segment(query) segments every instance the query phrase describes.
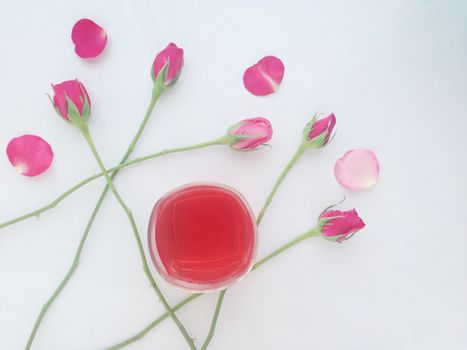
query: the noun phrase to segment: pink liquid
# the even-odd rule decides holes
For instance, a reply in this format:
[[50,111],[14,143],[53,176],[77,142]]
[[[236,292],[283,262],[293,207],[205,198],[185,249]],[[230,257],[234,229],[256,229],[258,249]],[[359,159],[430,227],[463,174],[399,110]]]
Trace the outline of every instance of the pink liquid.
[[252,266],[256,244],[256,224],[248,204],[237,192],[223,186],[214,184],[198,184],[185,186],[168,193],[157,202],[152,214],[149,229],[149,242],[151,254],[157,269],[166,280],[175,285],[191,291],[211,291],[223,288],[244,276]]

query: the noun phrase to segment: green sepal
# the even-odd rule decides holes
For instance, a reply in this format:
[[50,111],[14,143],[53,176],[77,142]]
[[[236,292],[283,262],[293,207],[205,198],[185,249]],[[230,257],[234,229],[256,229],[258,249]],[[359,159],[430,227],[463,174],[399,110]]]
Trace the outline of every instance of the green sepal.
[[332,242],[336,242],[340,243],[344,240],[346,240],[352,236],[353,234],[350,235],[346,237],[342,241],[341,238],[346,235],[344,234],[340,234],[333,236],[328,236],[324,234],[323,234],[322,230],[324,225],[331,220],[338,218],[342,218],[344,216],[337,215],[339,216],[328,217],[319,219],[318,222],[319,231],[321,232],[321,236],[325,239]]
[[70,123],[70,122],[67,118],[62,116],[59,109],[56,107],[53,101],[53,100],[49,94],[46,94],[50,101],[52,105],[52,106],[59,117],[60,117],[67,122]]
[[330,131],[326,131],[321,134],[317,136],[310,140],[307,139],[305,143],[307,148],[321,148],[325,145],[325,141],[329,132]]
[[[306,148],[321,148],[327,144],[332,140],[330,138],[326,143],[325,141],[328,136],[329,132],[329,130],[324,131],[323,133],[317,136],[312,139],[308,139],[310,133],[314,125],[317,121],[319,117],[319,116],[323,114],[322,112],[318,112],[313,115],[312,119],[305,127],[303,131],[303,144],[304,144]],[[334,135],[331,137],[334,137],[335,133]]]
[[178,78],[178,76],[169,84],[166,85],[166,81],[169,67],[169,61],[167,61],[158,74],[156,78],[155,76],[154,69],[154,65],[151,66],[151,76],[155,85],[159,88],[163,90],[173,85]]
[[344,216],[334,216],[332,217],[327,217],[318,219],[318,223],[317,225],[320,231],[321,232],[322,232],[323,226],[328,222],[331,220],[335,219],[336,218],[340,218]]
[[314,114],[310,122],[306,124],[305,128],[303,130],[303,136],[304,140],[308,140],[308,137],[313,126],[316,122],[318,118],[318,113]]
[[[80,128],[87,124],[87,120],[89,117],[89,113],[87,118],[83,116],[79,113],[79,111],[75,105],[68,96],[65,95],[66,100],[67,104],[67,112],[70,123]],[[84,111],[84,104],[83,106],[83,113]]]
[[318,216],[317,220],[319,221],[321,216],[322,215],[326,212],[335,207],[339,205],[345,201],[346,200],[346,196],[344,195],[343,199],[340,201],[334,204],[332,204],[326,207],[322,210]]
[[[252,136],[250,135],[237,135],[231,134],[228,132],[225,136],[225,144],[231,147],[237,143],[239,141],[250,138]],[[234,149],[237,151],[250,151],[253,149]]]
[[[229,127],[224,137],[225,141],[225,144],[229,146],[236,151],[244,152],[248,152],[257,150],[257,148],[240,149],[234,148],[233,145],[234,145],[239,141],[250,138],[255,137],[255,135],[237,135],[232,133],[232,132],[240,127],[244,123],[241,121]],[[260,145],[264,147],[265,144]]]
[[91,112],[91,107],[87,96],[85,92],[83,90],[83,95],[84,99],[83,108],[81,116],[83,118],[87,121],[89,119]]

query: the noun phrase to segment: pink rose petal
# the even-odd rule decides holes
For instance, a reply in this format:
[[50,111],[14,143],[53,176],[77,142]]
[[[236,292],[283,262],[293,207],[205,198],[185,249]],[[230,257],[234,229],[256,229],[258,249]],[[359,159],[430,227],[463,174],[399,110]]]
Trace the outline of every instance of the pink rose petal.
[[266,56],[250,67],[246,69],[243,78],[245,88],[254,95],[258,96],[262,96],[270,94],[277,90],[283,78],[285,68],[281,60],[273,56]]
[[24,135],[13,139],[8,143],[6,151],[9,161],[16,169],[20,174],[31,177],[39,175],[49,168],[53,159],[53,152],[50,145],[45,140],[38,136],[32,135]]
[[78,56],[82,58],[93,58],[99,55],[104,49],[106,45],[107,39],[107,34],[105,30],[90,19],[80,19],[73,27],[71,36],[72,40],[75,45],[75,51]]
[[377,181],[379,174],[379,163],[377,158],[371,150],[365,149],[354,149],[356,150],[351,150],[345,153],[343,157],[337,160],[335,165],[334,172],[337,181],[344,187],[350,189],[364,189],[372,187]]

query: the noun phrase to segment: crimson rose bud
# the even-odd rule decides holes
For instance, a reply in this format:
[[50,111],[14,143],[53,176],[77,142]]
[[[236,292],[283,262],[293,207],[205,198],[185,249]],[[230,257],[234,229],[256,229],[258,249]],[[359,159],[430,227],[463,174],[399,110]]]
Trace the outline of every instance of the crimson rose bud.
[[52,84],[54,95],[52,101],[54,107],[56,111],[65,121],[73,123],[87,121],[89,118],[91,110],[91,103],[87,92],[83,84],[76,79],[56,84]]
[[174,43],[170,43],[165,49],[158,53],[154,61],[152,66],[152,70],[151,74],[154,82],[158,83],[162,87],[166,88],[173,85],[177,81],[182,69],[184,61],[183,57],[184,53],[183,49],[177,47]]
[[326,145],[329,141],[331,134],[336,123],[336,116],[332,113],[326,117],[321,119],[317,119],[317,115],[313,116],[312,120],[307,125],[304,130],[304,135],[305,141],[308,147],[316,148],[320,148]]
[[365,224],[359,216],[355,209],[346,211],[334,210],[329,210],[322,213],[319,218],[319,221],[321,229],[321,235],[328,240],[341,243],[343,241],[348,239],[361,229],[365,227]]

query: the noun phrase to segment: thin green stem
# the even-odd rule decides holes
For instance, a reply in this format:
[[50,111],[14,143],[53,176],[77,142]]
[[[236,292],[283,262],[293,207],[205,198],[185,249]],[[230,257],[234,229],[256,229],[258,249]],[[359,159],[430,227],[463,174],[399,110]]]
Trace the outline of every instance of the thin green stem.
[[115,186],[96,148],[88,129],[87,124],[82,124],[80,129],[89,146],[94,157],[103,173],[109,187],[112,192],[129,219],[137,245],[144,271],[151,285],[154,289],[160,300],[178,328],[192,350],[196,350],[193,340],[189,335],[184,326],[173,311],[167,301],[152,275],[149,268],[140,235],[132,212],[126,204]]
[[[106,185],[100,196],[87,224],[74,257],[72,264],[64,277],[42,308],[36,320],[30,335],[25,349],[29,350],[31,347],[40,325],[48,310],[52,304],[64,288],[78,267],[81,254],[91,228],[110,186]],[[151,100],[144,117],[126,152],[120,162],[120,164],[126,162],[147,123],[154,108],[156,102],[164,90],[154,86],[152,92]],[[33,215],[25,215],[19,218],[21,220],[11,220],[8,225],[0,226],[1,228],[26,219],[32,216],[37,216],[44,211],[53,208],[61,201],[81,186],[75,186],[63,194],[48,206],[50,208],[40,211],[40,210],[33,212]],[[117,175],[118,170],[112,174],[112,179]],[[92,179],[99,177],[98,175]]]
[[[252,270],[255,270],[273,258],[294,246],[305,239],[319,234],[319,229],[317,227],[298,236],[281,247],[277,249],[253,265]],[[127,346],[141,339],[150,331],[169,316],[168,311],[146,326],[144,329],[133,336],[119,343],[104,349],[107,350],[117,350]],[[191,295],[180,302],[173,306],[173,310],[177,311],[183,307],[204,294],[200,293],[196,293]],[[217,315],[219,313],[217,310],[221,308],[222,301],[219,305],[219,300],[216,306]],[[211,326],[211,330],[213,330],[215,326],[215,321]]]
[[[78,266],[81,254],[82,251],[89,232],[96,216],[99,210],[94,209],[86,227],[83,235],[81,239],[77,250],[74,257],[72,264],[63,279],[59,284],[47,301],[43,306],[36,320],[32,331],[29,338],[25,349],[28,350],[31,348],[33,340],[44,317],[51,305],[55,300],[64,288],[74,273]],[[102,203],[107,192],[107,190],[100,195],[98,202],[99,208]]]
[[[160,323],[164,320],[169,317],[169,313],[167,312],[162,315],[152,322],[141,331],[134,336],[106,349],[107,350],[113,350],[120,349],[129,345],[141,339],[150,331]],[[194,300],[203,295],[203,294],[199,293],[195,293],[197,294],[192,294],[177,304],[173,306],[172,310],[177,311],[187,304]]]
[[208,335],[205,340],[200,350],[206,350],[213,337],[214,337],[216,325],[218,320],[218,318],[224,298],[226,292],[226,288],[219,293],[219,295],[216,306],[213,316],[210,328]]
[[[167,155],[172,153],[176,153],[203,148],[215,145],[225,144],[225,137],[221,137],[207,142],[182,147],[167,149],[141,157],[136,158],[130,161],[126,162],[127,157],[118,165],[111,168],[107,169],[107,173],[112,173],[112,180],[120,169],[140,163],[148,160]],[[48,204],[40,208],[28,213],[10,220],[0,223],[0,229],[5,228],[6,227],[33,217],[38,217],[45,212],[54,208],[65,199],[80,188],[97,179],[104,176],[104,172],[100,172],[85,179],[76,184]]]
[[257,218],[257,224],[259,225],[261,222],[267,209],[272,201],[273,197],[278,189],[280,185],[288,173],[302,155],[306,149],[305,143],[302,143],[294,155],[290,160],[277,179],[263,206]]
[[[302,155],[306,149],[305,143],[302,143],[281,173],[277,179],[264,204],[260,212],[256,221],[257,225],[259,226],[269,206],[272,201],[274,195],[278,189],[284,179],[288,173]],[[216,324],[218,317],[218,313],[222,305],[225,293],[225,289],[219,293],[216,309],[212,320],[211,329],[203,345],[205,346],[202,350],[206,349],[209,343],[213,337]]]
[[320,232],[318,228],[314,228],[314,229],[304,233],[300,235],[295,238],[266,256],[257,262],[253,265],[252,270],[256,269],[265,263],[279,254],[289,249],[297,244],[302,241],[310,237],[318,235]]

